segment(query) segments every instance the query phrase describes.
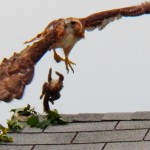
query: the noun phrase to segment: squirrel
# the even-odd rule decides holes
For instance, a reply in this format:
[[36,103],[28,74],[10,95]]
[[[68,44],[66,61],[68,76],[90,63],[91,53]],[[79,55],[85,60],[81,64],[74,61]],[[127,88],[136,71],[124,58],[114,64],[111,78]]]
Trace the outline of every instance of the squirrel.
[[45,113],[46,112],[50,111],[49,102],[48,104],[49,100],[53,105],[55,103],[53,102],[61,97],[60,92],[63,87],[63,84],[64,76],[60,73],[56,71],[55,73],[60,77],[57,79],[52,79],[51,74],[52,76],[52,68],[50,68],[49,71],[48,78],[48,82],[45,82],[43,85],[42,93],[40,97],[41,100],[44,95],[43,105]]

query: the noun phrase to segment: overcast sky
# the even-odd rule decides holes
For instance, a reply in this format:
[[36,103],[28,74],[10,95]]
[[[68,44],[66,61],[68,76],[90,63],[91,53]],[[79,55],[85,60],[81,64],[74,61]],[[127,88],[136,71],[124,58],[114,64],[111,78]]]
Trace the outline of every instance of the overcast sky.
[[[132,18],[123,18],[110,24],[101,31],[95,30],[94,31],[85,33],[85,38],[77,43],[70,53],[70,59],[76,63],[74,67],[75,73],[70,72],[68,75],[63,62],[58,64],[54,61],[52,52],[47,52],[35,68],[35,75],[30,85],[26,86],[24,97],[20,100],[14,100],[10,103],[0,102],[0,123],[4,123],[10,116],[9,110],[14,108],[23,107],[29,104],[34,107],[38,112],[43,113],[42,100],[39,99],[42,89],[42,85],[47,79],[48,71],[51,66],[53,69],[53,77],[58,78],[54,73],[56,70],[64,74],[65,77],[63,90],[61,92],[61,98],[50,108],[57,109],[61,113],[94,113],[117,112],[150,111],[150,27],[150,14],[138,17]],[[96,12],[138,4],[142,2],[142,0],[125,0],[127,1],[113,0],[109,1],[103,0],[71,0],[53,0],[28,0],[24,1],[16,0],[2,0],[0,7],[0,30],[1,36],[0,49],[0,61],[5,57],[8,58],[15,52],[19,52],[27,45],[23,45],[23,42],[32,38],[44,29],[48,23],[56,19],[64,17],[84,17]],[[63,56],[62,50],[58,49],[57,52]]]

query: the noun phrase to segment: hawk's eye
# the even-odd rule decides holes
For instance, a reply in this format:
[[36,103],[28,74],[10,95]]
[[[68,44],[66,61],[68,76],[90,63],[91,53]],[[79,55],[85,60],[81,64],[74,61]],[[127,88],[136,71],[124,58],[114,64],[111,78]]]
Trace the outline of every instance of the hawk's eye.
[[73,21],[72,20],[71,25],[75,25],[76,23],[77,22]]

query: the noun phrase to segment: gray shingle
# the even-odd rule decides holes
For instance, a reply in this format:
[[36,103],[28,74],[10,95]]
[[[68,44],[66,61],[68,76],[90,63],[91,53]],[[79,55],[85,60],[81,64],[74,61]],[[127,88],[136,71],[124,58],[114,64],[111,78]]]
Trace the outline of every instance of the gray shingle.
[[[35,128],[25,127],[21,133],[8,133],[9,136],[13,137],[14,141],[13,143],[1,143],[4,145],[0,145],[0,150],[28,150],[33,148],[33,150],[60,150],[58,149],[65,150],[112,150],[149,150],[150,144],[150,132],[148,132],[150,129],[150,112],[137,112],[135,113],[118,113],[96,114],[80,114],[62,115],[63,118],[68,120],[72,122],[67,125],[49,126],[44,131],[40,129]],[[40,116],[42,121],[47,116]],[[34,148],[32,147],[34,144]]]
[[127,142],[123,143],[111,143],[107,144],[104,150],[150,150],[150,142]]
[[150,140],[150,131],[149,131],[145,138],[145,140]]
[[119,122],[118,126],[117,124],[117,129],[139,129],[150,128],[150,121],[122,121],[120,122]]
[[34,147],[32,146],[12,146],[4,145],[0,145],[0,150],[30,150]]
[[132,119],[139,120],[150,120],[150,111],[146,112],[147,111],[143,112],[135,112],[132,117]]
[[67,121],[69,122],[73,122],[75,120],[76,114],[61,114],[62,118]]
[[13,137],[14,141],[13,143],[8,143],[11,144],[67,144],[71,143],[72,138],[74,137],[75,133],[49,133],[50,134],[46,133],[35,133],[29,134],[17,133],[19,134],[14,133],[12,134],[7,134],[12,137]]
[[32,128],[28,126],[25,126],[22,131],[23,132],[31,133],[36,132],[37,133],[38,132],[42,132],[43,130],[39,128]]
[[63,119],[64,119],[70,122],[88,122],[101,121],[104,115],[103,113],[81,113],[77,114],[63,114],[61,115]]
[[133,115],[133,113],[106,113],[102,119],[103,120],[131,120]]
[[125,141],[137,141],[142,140],[145,135],[147,131],[148,130],[124,130],[120,131],[121,130],[117,131],[111,131],[95,132],[82,132],[78,133],[78,134],[73,142],[74,143],[86,143],[107,142]]
[[89,121],[101,121],[104,115],[105,114],[95,113],[81,113],[75,116],[75,120],[73,121],[80,121],[84,122]]
[[72,145],[39,145],[35,146],[33,150],[102,150],[102,149],[104,145],[105,144],[72,144],[74,145],[70,144]]
[[83,123],[71,123],[67,125],[61,126],[63,125],[53,126],[49,126],[46,128],[44,132],[66,132],[81,131],[91,131],[106,130],[113,130],[115,126],[118,123],[115,121],[113,122],[99,122]]

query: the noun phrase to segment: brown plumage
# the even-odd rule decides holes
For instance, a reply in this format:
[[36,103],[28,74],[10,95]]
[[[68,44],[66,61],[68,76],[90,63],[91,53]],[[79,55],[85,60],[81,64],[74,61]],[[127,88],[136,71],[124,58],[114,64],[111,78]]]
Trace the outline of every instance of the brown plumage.
[[[68,56],[71,50],[77,41],[84,37],[84,30],[82,29],[82,25],[80,21],[76,18],[71,17],[69,18],[63,19],[59,19],[51,22],[45,29],[42,33],[39,34],[34,38],[30,40],[25,42],[25,43],[29,43],[44,38],[47,33],[52,30],[55,30],[58,34],[59,35],[56,43],[53,43],[49,48],[49,49],[53,49],[54,53],[54,59],[57,61],[55,62],[65,61],[67,71],[69,72],[69,68],[68,68],[69,66],[74,73],[74,71],[71,65],[71,64],[75,64],[75,63],[69,60]],[[57,48],[63,48],[63,50],[65,55],[65,59],[61,57],[57,54],[55,50]]]
[[45,82],[43,85],[42,93],[40,97],[41,100],[44,95],[43,105],[45,113],[46,111],[47,113],[50,109],[48,102],[50,101],[53,105],[54,103],[54,101],[60,98],[61,95],[60,94],[61,89],[63,88],[63,84],[64,76],[60,73],[56,71],[55,73],[59,76],[59,78],[54,80],[51,76],[52,76],[52,69],[50,68],[48,76],[48,82]]
[[[144,3],[134,6],[129,7],[110,10],[96,13],[84,18],[74,18],[72,17],[59,19],[51,22],[42,33],[38,34],[36,37],[31,40],[25,42],[25,43],[34,42],[33,45],[27,47],[19,53],[16,53],[11,57],[9,59],[5,58],[0,65],[0,100],[7,102],[11,101],[13,99],[21,99],[24,91],[25,86],[31,82],[34,75],[34,67],[35,65],[47,51],[49,48],[54,50],[54,57],[57,62],[65,61],[67,71],[71,70],[74,71],[72,66],[73,62],[69,60],[69,54],[74,45],[81,39],[84,38],[84,34],[85,30],[90,31],[96,28],[101,30],[108,24],[113,21],[122,17],[132,17],[139,16],[145,14],[150,14],[150,2],[144,2]],[[60,57],[54,49],[62,48],[65,54],[65,58]]]
[[[56,43],[52,44],[49,49],[53,49],[54,51],[54,60],[55,58],[56,62],[65,61],[66,69],[68,73],[69,71],[69,66],[74,73],[74,71],[72,65],[72,64],[76,64],[74,62],[70,61],[68,57],[71,50],[74,46],[80,39],[84,38],[84,34],[85,30],[90,31],[96,28],[99,28],[97,29],[101,30],[108,24],[113,21],[122,17],[132,17],[150,13],[150,2],[146,2],[139,5],[134,6],[130,7],[116,9],[100,12],[96,13],[84,18],[74,18],[72,17],[55,20],[50,23],[49,24],[42,33],[38,34],[36,37],[30,40],[25,42],[25,43],[29,43],[34,41],[37,40],[44,38],[47,33],[48,32],[52,30],[56,30],[57,33],[58,31],[59,38]],[[61,57],[57,54],[55,50],[57,48],[62,48],[64,52],[65,58],[65,59]]]
[[8,59],[6,58],[5,57],[0,65],[0,101],[10,102],[11,100],[16,99],[21,99],[23,95],[25,86],[29,84],[31,82],[34,75],[34,67],[35,65],[47,51],[47,50],[51,44],[55,42],[56,39],[57,41],[57,33],[54,31],[48,32],[44,39],[39,40],[41,41],[36,42],[32,45],[27,47],[19,53],[14,53],[14,55]]

